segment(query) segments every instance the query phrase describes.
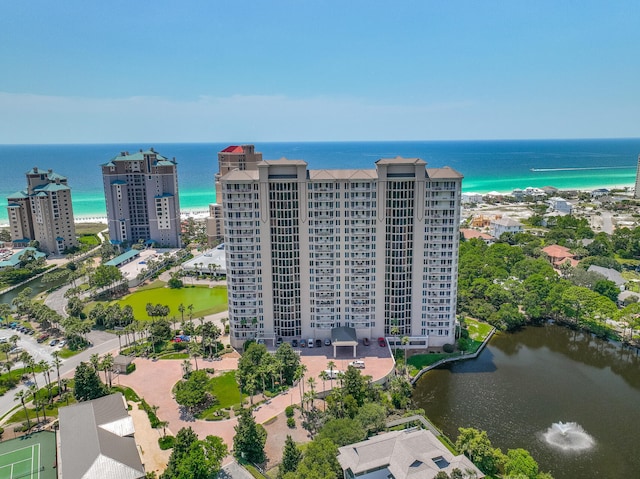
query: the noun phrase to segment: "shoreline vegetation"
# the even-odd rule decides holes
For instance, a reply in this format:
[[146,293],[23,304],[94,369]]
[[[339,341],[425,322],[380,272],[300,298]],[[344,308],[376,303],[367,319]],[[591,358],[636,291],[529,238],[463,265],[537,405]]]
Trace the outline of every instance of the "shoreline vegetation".
[[[632,189],[634,186],[633,182],[628,184],[603,184],[599,186],[589,188],[578,186],[574,188],[558,188],[558,194],[569,192],[589,192],[599,189],[618,190],[623,191]],[[206,219],[209,215],[209,204],[215,203],[215,200],[205,205],[200,205],[193,207],[185,208],[181,208],[180,213],[183,220],[188,218],[199,219]],[[74,221],[76,224],[89,223],[100,223],[107,224],[107,215],[102,211],[99,212],[89,213],[78,215],[74,215]],[[524,186],[517,186],[508,191],[483,191],[488,188],[477,189],[471,188],[463,188],[463,193],[474,194],[489,195],[493,194],[496,195],[509,196],[516,188],[524,188]],[[9,227],[8,218],[1,217],[0,220],[0,228],[4,228]],[[554,185],[547,185],[552,187]]]

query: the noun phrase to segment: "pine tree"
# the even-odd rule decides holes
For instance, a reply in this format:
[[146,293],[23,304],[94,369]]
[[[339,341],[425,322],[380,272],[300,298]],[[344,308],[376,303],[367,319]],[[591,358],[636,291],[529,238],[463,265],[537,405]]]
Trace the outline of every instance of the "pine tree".
[[303,456],[302,453],[290,435],[287,435],[283,452],[282,460],[279,466],[278,479],[281,479],[288,472],[295,472]]
[[108,391],[106,387],[101,381],[96,370],[89,364],[82,362],[76,367],[74,378],[74,396],[79,401],[83,401],[95,399],[107,395]]
[[251,462],[259,464],[265,461],[264,447],[266,442],[267,433],[263,426],[256,423],[254,418],[250,410],[246,409],[242,411],[238,424],[235,426],[234,447],[234,453],[238,458],[242,457]]

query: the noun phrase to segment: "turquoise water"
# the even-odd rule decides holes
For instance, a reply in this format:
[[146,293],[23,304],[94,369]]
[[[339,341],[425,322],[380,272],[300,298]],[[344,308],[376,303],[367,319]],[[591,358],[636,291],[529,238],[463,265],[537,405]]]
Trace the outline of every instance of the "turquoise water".
[[[640,139],[610,139],[606,140],[532,140],[510,141],[459,141],[347,142],[256,143],[256,150],[261,151],[264,159],[277,159],[282,157],[306,160],[310,169],[337,168],[374,168],[375,160],[397,156],[422,158],[432,167],[450,166],[464,175],[463,191],[485,193],[491,191],[509,192],[515,188],[553,186],[563,189],[592,189],[597,187],[632,186],[635,181],[637,159],[640,152]],[[71,188],[76,218],[105,216],[105,206],[99,166],[123,151],[134,151],[152,146],[163,155],[177,159],[181,210],[205,211],[210,203],[215,201],[214,176],[217,171],[217,152],[234,143],[178,144],[147,143],[118,145],[0,145],[0,163],[3,169],[0,179],[0,223],[7,223],[6,197],[25,187],[25,172],[35,166],[44,169],[52,169],[68,177]],[[532,171],[532,169],[559,169],[564,169],[559,171]],[[574,170],[570,168],[594,168]]]

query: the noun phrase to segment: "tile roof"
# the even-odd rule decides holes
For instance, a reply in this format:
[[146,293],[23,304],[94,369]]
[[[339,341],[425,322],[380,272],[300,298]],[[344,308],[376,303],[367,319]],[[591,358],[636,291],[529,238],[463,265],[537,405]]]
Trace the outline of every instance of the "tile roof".
[[221,153],[233,153],[240,154],[244,153],[244,150],[242,146],[235,145],[231,145],[221,151]]

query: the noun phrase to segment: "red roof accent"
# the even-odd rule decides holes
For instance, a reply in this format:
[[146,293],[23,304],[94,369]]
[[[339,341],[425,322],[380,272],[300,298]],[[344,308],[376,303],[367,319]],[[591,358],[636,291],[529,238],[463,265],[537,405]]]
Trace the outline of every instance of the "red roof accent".
[[223,153],[244,153],[243,147],[241,146],[231,145],[221,151]]

